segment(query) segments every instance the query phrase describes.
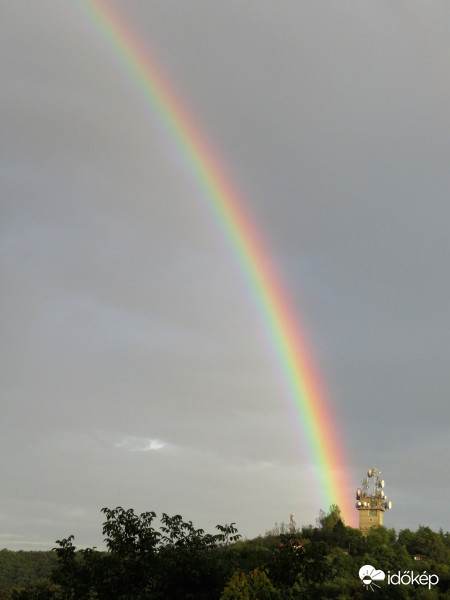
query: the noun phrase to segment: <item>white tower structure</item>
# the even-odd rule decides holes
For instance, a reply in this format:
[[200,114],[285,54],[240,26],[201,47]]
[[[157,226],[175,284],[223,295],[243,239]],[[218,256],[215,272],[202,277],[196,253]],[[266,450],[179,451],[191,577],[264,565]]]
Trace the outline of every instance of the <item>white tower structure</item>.
[[289,532],[291,535],[295,533],[296,527],[295,516],[292,512],[292,514],[290,514],[289,527]]

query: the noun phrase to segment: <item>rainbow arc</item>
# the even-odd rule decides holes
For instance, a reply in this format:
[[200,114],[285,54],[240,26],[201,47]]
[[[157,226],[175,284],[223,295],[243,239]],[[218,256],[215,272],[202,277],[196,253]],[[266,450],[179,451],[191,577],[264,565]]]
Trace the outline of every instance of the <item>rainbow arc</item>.
[[315,470],[320,501],[326,510],[331,503],[339,504],[347,523],[353,521],[351,501],[343,443],[340,439],[330,405],[326,400],[304,333],[301,328],[298,317],[279,275],[274,267],[267,248],[247,211],[245,202],[225,173],[216,154],[201,134],[199,128],[150,54],[127,24],[124,16],[115,10],[109,0],[79,0],[98,32],[109,44],[114,54],[124,65],[130,80],[143,94],[153,114],[159,119],[197,183],[207,207],[212,213],[225,237],[249,286],[269,340],[275,364],[284,384],[286,404],[290,412],[295,414]]

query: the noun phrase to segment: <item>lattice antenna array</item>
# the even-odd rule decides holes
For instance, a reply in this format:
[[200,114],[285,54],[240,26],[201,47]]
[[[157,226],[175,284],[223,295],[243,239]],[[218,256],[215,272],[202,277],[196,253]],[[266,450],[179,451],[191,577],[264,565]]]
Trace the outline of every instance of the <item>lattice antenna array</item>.
[[[385,483],[381,478],[381,471],[375,468],[368,468],[367,477],[362,480],[361,488],[356,489],[356,507],[359,512],[359,526],[363,533],[367,533],[369,528],[376,525],[383,525],[383,515],[384,511],[392,508],[392,503],[387,500],[384,490]],[[370,480],[373,481],[373,488],[370,492]]]

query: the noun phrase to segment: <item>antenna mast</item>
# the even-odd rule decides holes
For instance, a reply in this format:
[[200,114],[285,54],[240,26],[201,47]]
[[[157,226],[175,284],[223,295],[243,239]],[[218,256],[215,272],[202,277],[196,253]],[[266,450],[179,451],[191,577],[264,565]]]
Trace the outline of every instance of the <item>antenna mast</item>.
[[[356,492],[356,507],[359,512],[359,527],[365,536],[370,528],[377,525],[383,525],[383,515],[384,511],[392,508],[392,503],[386,499],[386,495],[384,491],[385,482],[381,478],[381,472],[374,467],[367,470],[367,477],[362,480],[361,488],[358,488]],[[373,487],[370,491],[370,479],[373,483]]]

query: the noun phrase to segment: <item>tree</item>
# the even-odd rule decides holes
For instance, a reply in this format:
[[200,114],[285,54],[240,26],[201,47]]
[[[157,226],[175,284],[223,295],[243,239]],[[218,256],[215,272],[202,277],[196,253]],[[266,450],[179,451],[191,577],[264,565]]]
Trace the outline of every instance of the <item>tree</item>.
[[[0,591],[1,600],[219,600],[245,599],[274,600],[343,600],[347,598],[363,600],[367,594],[358,576],[359,567],[367,563],[385,571],[418,569],[439,575],[439,584],[430,590],[420,586],[391,586],[381,591],[393,598],[449,598],[450,568],[450,536],[442,531],[435,533],[430,528],[421,526],[416,533],[402,530],[397,538],[395,531],[381,527],[374,527],[363,537],[360,531],[343,525],[335,506],[326,514],[321,512],[317,527],[308,526],[292,534],[260,536],[252,540],[241,541],[235,525],[218,525],[211,535],[178,515],[170,516],[164,513],[158,523],[154,512],[137,514],[131,509],[102,509],[106,517],[103,527],[107,551],[100,551],[95,548],[76,550],[73,536],[58,541],[54,554],[56,565],[49,581],[30,580],[30,588],[15,583]],[[7,583],[19,564],[23,574],[30,573],[37,557],[27,553],[0,551],[0,571]],[[409,551],[423,555],[422,563],[416,564]],[[43,564],[47,564],[48,557],[42,556]]]
[[121,507],[101,510],[107,517],[102,527],[108,552],[100,552],[93,548],[77,551],[73,543],[73,536],[56,542],[60,545],[55,549],[59,559],[52,579],[64,590],[64,600],[153,600],[170,598],[171,600],[195,598],[199,600],[217,598],[222,590],[229,575],[224,562],[218,561],[218,553],[240,538],[235,525],[217,525],[219,532],[213,535],[195,528],[191,521],[185,523],[179,514],[172,517],[162,513],[160,532],[154,528],[155,512],[146,512],[138,515],[131,509],[126,510]]
[[276,586],[284,589],[291,586],[300,579],[304,570],[305,556],[305,550],[302,544],[297,539],[293,539],[288,535],[280,535],[279,547],[273,551],[268,562],[268,569],[271,577]]
[[180,515],[170,517],[163,512],[161,529],[163,533],[159,554],[158,573],[153,598],[177,600],[185,600],[189,598],[202,599],[217,598],[226,581],[227,571],[223,562],[218,559],[221,548],[225,548],[232,542],[237,541],[240,537],[233,523],[229,525],[219,525],[215,527],[221,532],[214,535],[205,533],[203,529],[196,529],[190,521],[185,523]]
[[48,582],[43,582],[38,585],[20,590],[13,590],[8,598],[12,600],[63,600],[59,586],[56,586]]
[[244,572],[237,570],[229,581],[220,597],[220,600],[274,600],[280,598],[279,594],[272,584],[267,574],[264,570],[256,568],[247,575]]
[[328,558],[327,545],[323,542],[312,542],[305,547],[305,558],[303,568],[303,576],[306,581],[312,583],[320,583],[331,577],[332,572],[331,562]]
[[342,516],[340,507],[335,504],[330,505],[328,513],[326,513],[322,510],[320,510],[318,519],[317,520],[317,525],[322,529],[324,541],[331,541],[332,536],[333,532],[343,531],[344,525],[344,521]]
[[361,530],[346,526],[345,547],[348,551],[351,556],[362,556],[366,550],[366,538],[362,534]]
[[[103,508],[102,512],[106,515],[106,520],[103,525],[103,533],[106,537],[105,541],[110,554],[109,560],[103,565],[107,578],[101,578],[100,592],[122,600],[135,600],[143,594],[151,591],[154,586],[154,580],[157,575],[158,548],[163,535],[152,526],[157,513],[150,511],[138,515],[131,509],[126,510],[121,507],[113,509]],[[100,582],[97,581],[97,588]]]

